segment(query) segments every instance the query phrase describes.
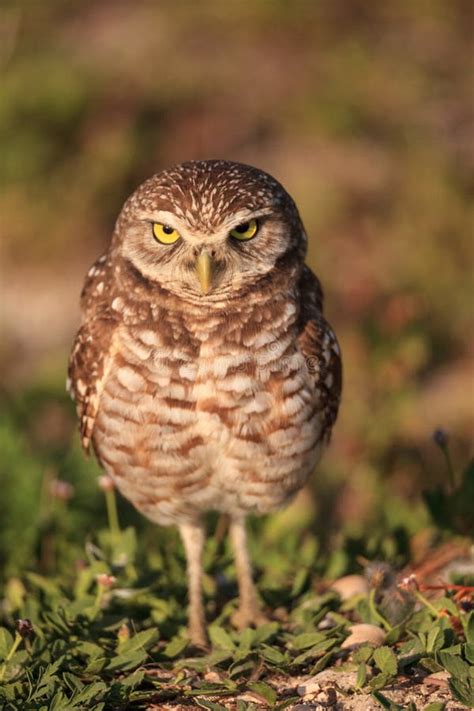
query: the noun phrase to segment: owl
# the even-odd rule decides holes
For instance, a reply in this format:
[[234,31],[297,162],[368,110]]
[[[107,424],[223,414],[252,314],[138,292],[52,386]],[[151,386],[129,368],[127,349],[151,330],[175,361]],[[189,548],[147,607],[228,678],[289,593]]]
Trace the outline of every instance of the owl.
[[228,515],[240,596],[235,621],[240,628],[257,623],[262,618],[247,548],[245,521],[248,514],[264,514],[283,508],[306,483],[329,440],[338,409],[341,390],[341,362],[338,342],[323,314],[323,296],[319,280],[304,263],[308,241],[295,202],[273,177],[251,166],[222,160],[186,162],[147,179],[126,201],[116,223],[110,246],[89,270],[81,296],[82,320],[70,357],[68,384],[76,403],[84,450],[91,448],[122,494],[142,513],[157,524],[178,526],[186,553],[189,603],[188,626],[191,641],[204,646],[207,638],[201,587],[205,513],[212,510]]

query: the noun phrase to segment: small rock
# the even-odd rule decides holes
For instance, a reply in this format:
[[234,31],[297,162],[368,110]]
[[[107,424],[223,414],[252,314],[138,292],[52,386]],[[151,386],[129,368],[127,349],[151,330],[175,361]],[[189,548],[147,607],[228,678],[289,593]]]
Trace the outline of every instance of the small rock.
[[363,594],[364,595],[369,593],[369,584],[367,580],[364,576],[353,574],[355,575],[348,575],[340,578],[333,583],[332,584],[330,589],[338,593],[343,601],[347,600],[357,595]]
[[203,675],[205,680],[210,683],[218,683],[222,680],[221,679],[220,675],[216,672],[211,670],[209,671],[208,671]]
[[330,699],[325,701],[333,703],[332,699],[337,700],[336,687],[344,691],[354,690],[357,675],[356,672],[343,672],[332,669],[326,669],[313,676],[303,681],[297,688],[298,695],[316,701],[321,705],[322,701],[318,696],[319,694],[330,693]]
[[386,635],[383,630],[375,625],[362,623],[349,626],[350,634],[344,641],[341,646],[342,649],[347,649],[367,643],[369,643],[377,647],[383,645]]
[[337,693],[334,687],[330,687],[326,689],[319,691],[316,695],[314,700],[321,706],[324,708],[334,706],[337,702]]

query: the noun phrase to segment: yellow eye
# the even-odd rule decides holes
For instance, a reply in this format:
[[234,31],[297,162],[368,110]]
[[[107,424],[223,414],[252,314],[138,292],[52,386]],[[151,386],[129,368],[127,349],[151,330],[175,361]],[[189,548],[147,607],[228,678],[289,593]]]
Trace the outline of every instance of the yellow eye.
[[179,233],[175,229],[168,225],[159,223],[153,223],[153,235],[157,241],[163,244],[172,244],[176,242],[180,237]]
[[251,220],[238,226],[230,231],[230,236],[237,239],[241,241],[249,240],[254,237],[258,230],[258,224],[255,219],[251,219]]

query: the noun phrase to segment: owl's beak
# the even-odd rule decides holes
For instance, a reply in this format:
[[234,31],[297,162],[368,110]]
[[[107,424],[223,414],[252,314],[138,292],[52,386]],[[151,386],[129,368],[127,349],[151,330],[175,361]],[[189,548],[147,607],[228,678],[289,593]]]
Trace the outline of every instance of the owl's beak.
[[202,293],[205,295],[208,294],[211,288],[212,274],[212,256],[205,250],[200,253],[196,259],[196,269]]

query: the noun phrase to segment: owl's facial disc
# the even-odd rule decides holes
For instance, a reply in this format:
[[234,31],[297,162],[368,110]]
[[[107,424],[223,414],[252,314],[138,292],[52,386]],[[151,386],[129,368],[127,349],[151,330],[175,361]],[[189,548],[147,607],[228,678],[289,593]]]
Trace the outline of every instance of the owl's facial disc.
[[206,221],[197,222],[165,210],[138,210],[128,223],[122,247],[122,254],[147,278],[159,284],[166,289],[182,296],[217,299],[237,293],[269,272],[279,257],[287,249],[289,232],[287,224],[278,211],[267,206],[253,209],[244,208],[224,216],[213,224]]
[[262,171],[241,164],[218,160],[185,163],[160,173],[146,181],[127,201],[117,226],[116,239],[122,257],[134,266],[143,277],[176,295],[189,300],[216,301],[245,295],[276,268],[278,276],[287,272],[290,277],[298,256],[304,257],[305,245],[301,222],[294,203],[279,183]]

